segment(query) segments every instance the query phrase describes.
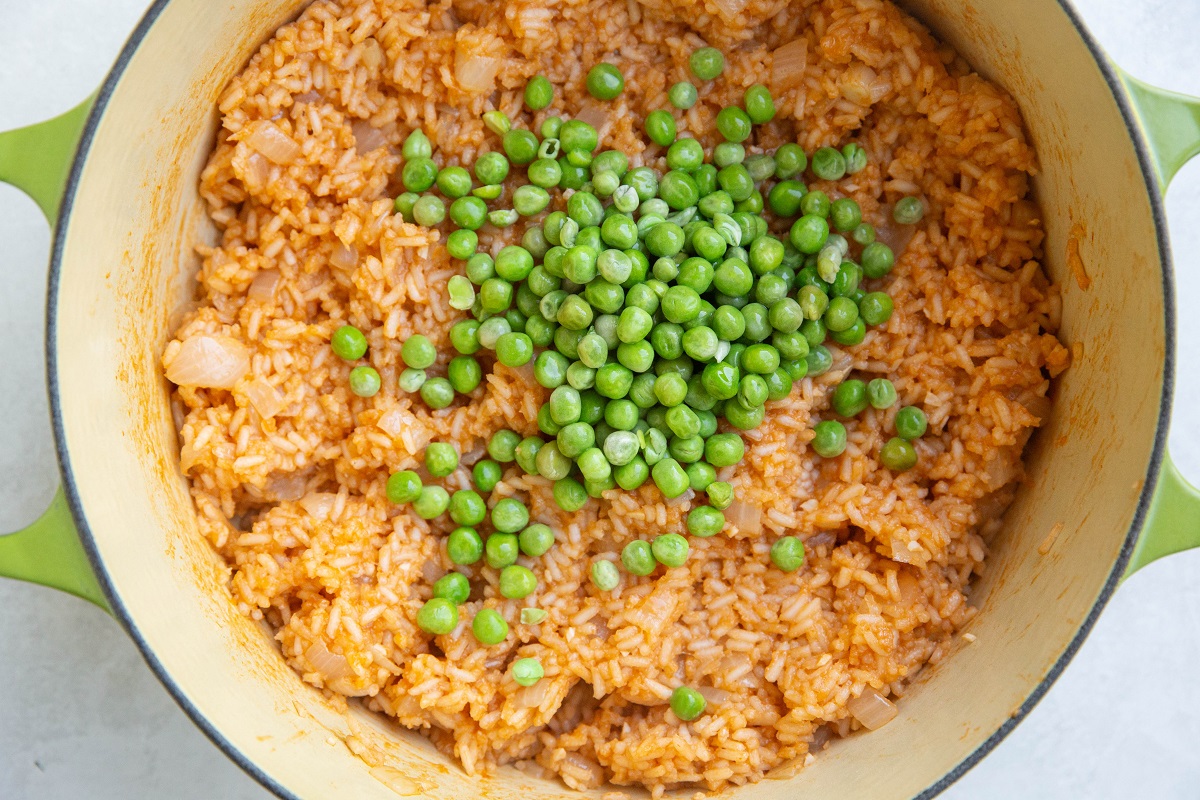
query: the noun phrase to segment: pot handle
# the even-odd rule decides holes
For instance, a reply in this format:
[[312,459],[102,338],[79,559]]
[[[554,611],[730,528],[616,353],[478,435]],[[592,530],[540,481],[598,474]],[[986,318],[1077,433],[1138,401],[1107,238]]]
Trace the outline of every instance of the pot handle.
[[[1200,153],[1200,99],[1153,87],[1116,68],[1149,149],[1151,158],[1162,192],[1166,192],[1170,182],[1187,161]],[[1161,557],[1200,546],[1200,491],[1191,486],[1166,454],[1142,532],[1136,544],[1125,577]]]
[[[17,532],[0,536],[0,576],[23,580],[59,589],[88,600],[108,611],[108,606],[79,539],[68,503],[60,486],[47,510],[34,523]],[[59,207],[79,140],[94,99],[90,98],[79,106],[51,120],[0,134],[0,182],[8,183],[23,191],[35,201],[52,226],[56,223]]]

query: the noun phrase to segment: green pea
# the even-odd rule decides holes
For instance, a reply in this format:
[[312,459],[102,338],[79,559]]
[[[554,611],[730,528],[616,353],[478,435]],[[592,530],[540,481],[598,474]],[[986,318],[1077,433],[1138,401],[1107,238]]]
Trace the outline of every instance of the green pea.
[[623,90],[625,83],[623,75],[615,65],[608,63],[600,63],[591,68],[586,77],[585,84],[588,91],[596,99],[608,101],[612,100],[619,96]]
[[913,225],[921,221],[924,215],[924,207],[919,197],[908,196],[900,199],[893,208],[893,219],[898,223],[904,225]]
[[407,191],[418,193],[425,192],[434,185],[438,172],[438,166],[428,157],[416,157],[418,158],[407,159],[401,172],[402,183]]
[[870,381],[866,386],[867,397],[871,406],[881,410],[891,407],[897,401],[897,392],[894,385],[890,380],[883,378],[877,378]]
[[876,241],[864,246],[861,256],[861,262],[865,276],[872,279],[885,277],[891,270],[894,263],[894,254],[890,247],[882,242]]
[[386,485],[386,496],[389,502],[395,504],[410,503],[416,500],[422,488],[422,483],[417,473],[410,470],[403,470],[390,475]]
[[857,202],[851,198],[845,197],[834,201],[831,205],[830,218],[838,231],[851,231],[859,225],[862,220],[861,210]]
[[686,563],[690,549],[686,538],[678,534],[672,533],[658,535],[651,543],[652,554],[658,562],[669,568],[677,568]]
[[835,342],[845,346],[854,346],[860,344],[865,337],[866,331],[866,326],[863,320],[859,316],[850,327],[841,331],[831,331],[830,336]]
[[443,597],[433,597],[422,606],[417,615],[417,624],[424,631],[433,635],[446,635],[450,633],[458,626],[458,612],[454,603]]
[[811,445],[815,453],[825,458],[831,458],[839,456],[845,451],[847,442],[847,433],[843,424],[834,420],[826,420],[818,423],[814,426],[814,436]]
[[883,465],[894,472],[906,471],[914,467],[919,459],[911,442],[901,437],[894,437],[884,444],[880,451],[880,460]]
[[485,561],[490,568],[497,569],[502,569],[515,563],[519,554],[519,550],[517,537],[511,533],[493,533],[488,538],[485,544],[484,551]]
[[846,174],[846,161],[842,153],[831,147],[822,147],[813,154],[811,167],[814,175],[824,180],[833,181],[839,180]]
[[755,124],[763,124],[773,119],[776,111],[773,99],[769,90],[763,84],[755,84],[746,90],[744,97],[744,105],[749,119]]
[[672,499],[681,495],[690,487],[686,472],[682,466],[673,458],[664,458],[653,465],[651,473],[656,485],[666,498]]
[[714,47],[702,47],[693,52],[689,60],[689,66],[694,76],[704,81],[712,80],[720,76],[724,68],[724,55]]
[[685,686],[678,686],[671,695],[670,704],[673,713],[681,720],[686,722],[698,718],[704,711],[706,707],[706,700],[700,692]]
[[452,473],[458,467],[458,454],[452,443],[434,442],[427,445],[424,457],[426,469],[433,477],[445,477]]
[[365,355],[368,345],[365,335],[359,329],[349,325],[343,325],[331,336],[331,348],[338,357],[348,361],[357,360]]
[[432,195],[422,196],[413,206],[413,215],[416,223],[426,227],[433,227],[439,224],[445,219],[446,211],[445,203],[442,199]]
[[830,213],[833,209],[833,203],[830,203],[828,194],[818,191],[805,193],[803,198],[800,201],[800,212],[817,217],[828,218]]
[[447,539],[447,554],[452,563],[459,565],[468,565],[476,563],[482,556],[484,548],[483,542],[478,533],[470,527],[459,527],[453,531]]
[[470,593],[470,583],[466,576],[457,572],[449,572],[433,584],[433,597],[448,599],[453,604],[458,605],[466,602]]
[[698,94],[696,88],[690,83],[685,81],[674,84],[668,92],[668,98],[672,105],[682,110],[686,110],[692,108],[698,100]]
[[868,403],[866,384],[862,381],[857,379],[843,381],[834,391],[831,400],[831,404],[834,410],[840,415],[848,418],[855,417],[867,407]]
[[472,188],[470,175],[464,167],[453,165],[442,169],[437,176],[436,183],[439,190],[447,197],[456,199],[467,195]]
[[807,367],[807,374],[816,377],[828,371],[832,366],[832,356],[829,350],[822,345],[817,345],[812,347],[809,354],[805,360]]
[[491,608],[482,608],[475,616],[472,622],[472,633],[479,642],[487,647],[498,644],[507,638],[509,631],[507,622],[500,613]]
[[524,94],[525,104],[533,111],[541,110],[549,106],[553,100],[554,94],[554,88],[547,78],[540,74],[535,76],[527,83]]
[[649,466],[643,458],[638,455],[628,464],[618,467],[614,471],[614,477],[618,486],[627,491],[632,491],[640,487],[649,478],[650,472]]
[[503,472],[501,466],[496,462],[490,459],[480,459],[473,468],[472,475],[475,486],[481,491],[489,493],[502,478]]
[[914,406],[910,406],[900,409],[897,413],[894,422],[897,434],[901,438],[910,441],[921,437],[926,433],[928,425],[927,417],[921,409]]
[[553,496],[561,509],[570,513],[577,511],[586,504],[588,497],[586,489],[577,481],[571,478],[564,478],[555,482],[553,489]]
[[555,541],[555,535],[549,526],[539,523],[535,523],[524,529],[518,536],[518,542],[521,552],[530,557],[539,557],[549,551]]
[[532,359],[534,346],[529,336],[524,333],[510,332],[499,337],[496,343],[496,350],[497,360],[506,366],[517,368],[527,363]]
[[533,686],[544,677],[544,670],[540,662],[533,658],[521,658],[513,662],[511,670],[514,681],[519,685],[525,687]]
[[819,252],[827,241],[829,234],[828,222],[822,217],[817,215],[807,214],[795,220],[790,230],[789,237],[794,247],[802,253],[810,254]]
[[731,484],[721,481],[712,481],[705,490],[706,494],[711,505],[719,510],[723,510],[729,507],[732,503],[734,495]]
[[493,460],[502,463],[511,463],[515,458],[515,450],[522,437],[514,431],[506,429],[500,429],[491,436],[486,449]]
[[348,379],[349,387],[354,394],[360,397],[369,398],[378,393],[382,384],[380,375],[375,369],[369,366],[358,366],[350,371]]
[[413,501],[412,506],[417,515],[426,520],[434,519],[446,511],[450,500],[448,492],[440,486],[423,486],[417,498]]
[[865,150],[861,145],[852,142],[845,145],[842,149],[842,154],[846,164],[846,174],[853,175],[860,171],[866,167],[868,158]]
[[710,506],[697,506],[688,514],[686,523],[688,531],[691,535],[703,538],[710,537],[720,532],[725,526],[725,518],[722,512]]
[[803,542],[796,537],[791,535],[781,537],[772,544],[770,551],[770,557],[773,564],[781,570],[788,573],[795,572],[803,565],[805,556]]
[[619,570],[612,561],[601,559],[593,562],[590,573],[592,582],[600,591],[610,591],[616,588],[620,582]]
[[563,454],[559,448],[557,442],[549,442],[539,449],[535,461],[536,468],[539,475],[549,480],[558,480],[567,476],[573,465],[572,460]]
[[569,153],[575,151],[590,153],[595,150],[598,144],[598,134],[594,127],[587,123],[580,120],[571,120],[563,123],[559,136],[563,149]]
[[509,599],[522,599],[533,593],[537,586],[537,577],[527,568],[520,565],[513,564],[503,568],[499,576],[499,591],[502,596]]
[[636,576],[647,576],[654,572],[657,566],[657,562],[654,557],[650,543],[643,540],[632,540],[626,544],[621,553],[621,561],[627,571]]
[[833,297],[824,315],[823,320],[828,330],[834,333],[850,329],[859,318],[858,306],[849,297]]
[[395,213],[399,214],[406,222],[411,223],[415,222],[412,212],[414,205],[420,196],[414,192],[408,191],[402,193],[395,198],[393,206]]
[[595,444],[595,434],[593,426],[589,423],[580,421],[566,424],[558,434],[557,443],[559,451],[568,458],[575,459]]
[[775,152],[776,177],[782,180],[787,180],[793,178],[803,172],[809,163],[804,151],[798,144],[786,143],[778,148]]
[[667,154],[667,165],[670,170],[682,170],[686,172],[691,172],[698,168],[703,162],[704,158],[703,146],[694,138],[682,138],[670,145]]
[[408,161],[419,158],[429,158],[432,154],[432,146],[426,135],[419,129],[414,129],[406,138],[402,146],[402,155],[405,161]]
[[664,175],[657,188],[661,197],[673,209],[678,210],[694,206],[699,198],[699,190],[693,178],[681,170],[673,170]]
[[547,191],[539,186],[529,184],[516,188],[512,200],[514,209],[522,216],[531,216],[539,213],[547,207],[550,198]]
[[651,112],[646,118],[644,125],[645,131],[650,140],[659,146],[666,147],[675,142],[677,129],[675,119],[671,113],[662,109]]
[[608,363],[599,368],[596,373],[595,382],[595,389],[601,396],[612,399],[618,399],[627,395],[630,391],[633,381],[633,372],[627,367],[618,363]]

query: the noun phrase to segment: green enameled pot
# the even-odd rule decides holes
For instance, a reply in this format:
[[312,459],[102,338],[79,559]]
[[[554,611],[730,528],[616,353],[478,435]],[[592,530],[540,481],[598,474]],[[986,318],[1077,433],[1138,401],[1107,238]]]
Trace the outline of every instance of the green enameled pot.
[[[190,243],[210,232],[196,186],[217,126],[216,97],[261,42],[299,11],[301,0],[157,0],[135,31],[95,98],[58,118],[0,136],[0,178],[28,191],[55,226],[49,284],[46,353],[51,407],[64,487],[44,516],[25,530],[0,539],[0,575],[56,586],[112,610],[182,707],[227,754],[271,790],[286,798],[558,798],[563,788],[507,768],[488,778],[471,778],[427,741],[355,706],[344,712],[302,681],[281,659],[268,631],[237,613],[224,586],[226,567],[197,531],[158,359],[171,318],[197,265]],[[1158,557],[1200,544],[1200,497],[1172,466],[1165,451],[1174,371],[1174,295],[1161,194],[1179,167],[1200,149],[1200,102],[1138,83],[1110,64],[1065,0],[914,0],[904,5],[1017,99],[1042,162],[1036,185],[1046,215],[1046,268],[1064,288],[1061,339],[1072,347],[1073,365],[1057,380],[1052,415],[1028,447],[1028,475],[972,599],[981,611],[969,628],[977,640],[921,674],[899,706],[899,717],[876,732],[835,742],[812,766],[788,781],[765,781],[727,793],[736,798],[934,796],[990,751],[1031,709],[1065,667],[1124,576]]]

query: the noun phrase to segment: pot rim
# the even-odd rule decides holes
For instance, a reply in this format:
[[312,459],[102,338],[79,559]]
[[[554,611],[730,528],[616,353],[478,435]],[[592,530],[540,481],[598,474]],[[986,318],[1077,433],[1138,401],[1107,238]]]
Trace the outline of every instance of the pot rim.
[[[302,800],[246,756],[191,702],[141,634],[133,615],[120,599],[101,558],[76,486],[65,432],[58,380],[57,327],[58,293],[65,240],[83,168],[96,133],[115,90],[137,50],[171,0],[155,0],[126,41],[97,94],[74,155],[53,236],[48,283],[45,336],[47,381],[54,441],[66,498],[86,555],[112,611],[137,646],[145,662],[191,721],[233,762],[265,788],[284,800]],[[1037,705],[1077,653],[1121,581],[1144,524],[1164,461],[1173,397],[1176,349],[1176,314],[1173,264],[1161,185],[1157,179],[1150,150],[1127,95],[1111,62],[1068,0],[1055,0],[1087,47],[1116,102],[1136,153],[1150,203],[1159,250],[1162,284],[1165,355],[1161,395],[1153,447],[1136,509],[1118,556],[1096,600],[1065,649],[1017,710],[968,756],[917,795],[915,800],[929,800],[940,794],[993,751]]]

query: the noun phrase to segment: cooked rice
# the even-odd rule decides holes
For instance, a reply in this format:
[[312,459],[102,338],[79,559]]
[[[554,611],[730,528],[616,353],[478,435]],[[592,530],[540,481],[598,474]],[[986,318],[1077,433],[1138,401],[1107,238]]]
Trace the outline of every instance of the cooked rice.
[[[177,388],[182,468],[190,480],[202,530],[232,567],[232,597],[244,613],[273,625],[284,657],[308,681],[421,730],[475,774],[507,762],[579,787],[613,784],[718,789],[793,771],[829,738],[858,730],[847,705],[868,687],[894,697],[924,664],[936,662],[974,611],[965,597],[1022,474],[1022,447],[1046,413],[1049,379],[1066,367],[1068,354],[1055,338],[1061,301],[1040,266],[1042,229],[1028,180],[1037,165],[1014,102],[909,17],[884,0],[704,0],[578,0],[569,4],[536,0],[318,0],[265,44],[219,99],[222,127],[200,187],[222,239],[203,253],[198,307],[185,318],[162,357],[169,370],[189,336],[227,336],[248,348],[250,371],[230,390]],[[726,535],[693,540],[688,564],[600,592],[587,579],[593,556],[617,553],[628,540],[681,530],[693,493],[667,503],[650,483],[633,493],[614,491],[571,516],[558,511],[545,480],[509,468],[490,501],[515,494],[557,531],[558,543],[540,559],[520,559],[540,576],[537,592],[522,602],[502,599],[492,568],[462,568],[474,586],[455,633],[432,640],[414,622],[434,580],[452,567],[441,544],[450,520],[425,521],[384,499],[390,471],[421,468],[425,443],[452,441],[466,457],[446,486],[463,487],[488,435],[503,426],[530,436],[544,392],[525,370],[496,366],[469,399],[437,412],[396,389],[401,341],[425,332],[439,348],[438,371],[451,357],[446,281],[460,269],[441,246],[446,230],[421,229],[392,214],[400,142],[417,125],[430,134],[439,163],[468,163],[498,144],[479,118],[496,107],[533,129],[552,113],[584,116],[635,163],[662,166],[662,151],[639,136],[641,121],[686,74],[687,56],[702,43],[725,49],[728,67],[679,125],[713,147],[715,113],[759,80],[776,88],[777,119],[757,129],[754,152],[796,140],[807,149],[859,140],[871,158],[866,170],[820,190],[853,196],[899,257],[887,285],[896,314],[852,350],[833,347],[834,369],[801,382],[747,438],[745,463],[722,474],[737,488]],[[835,386],[851,372],[892,378],[902,403],[847,422],[849,445],[843,458],[819,459],[806,446]],[[877,459],[897,407],[922,405],[931,420],[916,469],[896,475]],[[365,330],[385,389],[369,400],[348,391],[348,365],[330,353],[329,335],[346,322]],[[628,82],[619,101],[600,105],[583,91],[585,69],[603,59],[619,64]],[[503,645],[481,648],[467,629],[478,608],[499,609],[514,630]],[[684,724],[668,712],[667,698],[680,682],[699,688],[711,701],[703,717]],[[768,548],[783,533],[806,540],[807,564],[791,575],[770,566]],[[539,72],[557,87],[554,105],[532,116],[521,107],[524,82]],[[926,197],[930,211],[915,229],[890,222],[891,203],[912,192]],[[517,657],[539,657],[547,677],[531,688],[516,686],[506,666]],[[803,40],[803,74],[772,75],[774,49]],[[480,247],[493,253],[522,232],[483,229]],[[494,69],[491,91],[466,92],[457,81]],[[550,612],[538,627],[516,622],[525,604]]]

